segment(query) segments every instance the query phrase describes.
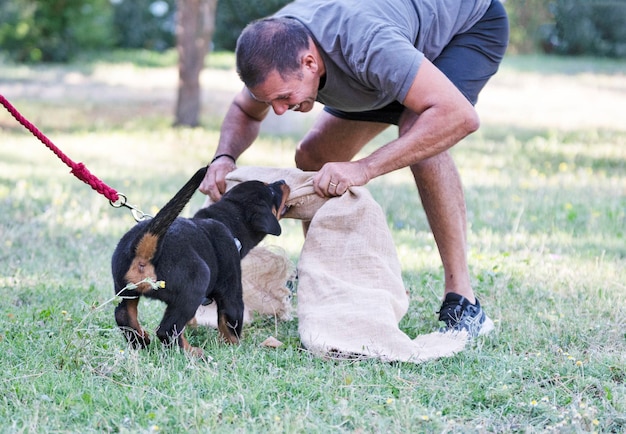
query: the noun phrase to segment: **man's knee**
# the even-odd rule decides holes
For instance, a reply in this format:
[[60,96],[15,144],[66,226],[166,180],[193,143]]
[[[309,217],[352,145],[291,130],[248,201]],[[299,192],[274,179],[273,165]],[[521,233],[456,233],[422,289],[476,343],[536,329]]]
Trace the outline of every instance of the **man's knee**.
[[322,161],[318,154],[314,151],[314,147],[311,143],[307,136],[300,142],[296,148],[295,155],[295,163],[297,168],[304,171],[318,171],[326,161]]
[[333,161],[349,161],[374,137],[387,128],[388,124],[341,119],[337,118],[330,114],[322,112],[316,123],[305,136],[296,148],[295,159],[296,166],[302,170],[313,171],[320,170],[325,163]]

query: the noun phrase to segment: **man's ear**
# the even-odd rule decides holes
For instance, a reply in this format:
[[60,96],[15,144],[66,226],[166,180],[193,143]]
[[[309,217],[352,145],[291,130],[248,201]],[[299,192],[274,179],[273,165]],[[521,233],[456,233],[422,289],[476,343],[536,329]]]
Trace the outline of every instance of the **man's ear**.
[[304,68],[308,69],[311,73],[316,73],[319,68],[319,65],[314,55],[311,51],[307,51],[303,57],[302,58],[301,63]]

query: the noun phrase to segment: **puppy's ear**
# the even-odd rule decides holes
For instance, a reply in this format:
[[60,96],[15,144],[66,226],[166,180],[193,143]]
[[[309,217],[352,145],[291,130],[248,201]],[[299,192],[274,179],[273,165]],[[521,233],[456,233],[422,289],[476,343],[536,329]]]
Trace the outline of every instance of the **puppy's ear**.
[[254,226],[255,230],[268,234],[279,236],[281,233],[281,227],[278,221],[274,215],[270,213],[265,213],[254,221]]

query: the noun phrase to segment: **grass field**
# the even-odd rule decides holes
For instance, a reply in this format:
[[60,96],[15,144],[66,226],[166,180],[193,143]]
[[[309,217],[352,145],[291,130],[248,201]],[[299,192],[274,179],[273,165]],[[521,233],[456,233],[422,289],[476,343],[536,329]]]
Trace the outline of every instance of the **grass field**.
[[[453,357],[422,364],[388,364],[375,361],[332,361],[315,358],[300,347],[296,320],[285,322],[260,317],[245,329],[241,346],[219,345],[214,329],[190,330],[189,339],[213,357],[211,362],[193,359],[176,350],[153,345],[146,351],[129,351],[114,323],[110,257],[119,237],[135,223],[129,212],[110,207],[106,199],[69,174],[66,166],[0,108],[0,432],[320,432],[442,432],[623,432],[626,428],[626,128],[626,62],[540,57],[509,57],[478,103],[482,129],[453,149],[465,185],[468,207],[471,278],[483,305],[496,324],[496,330]],[[65,66],[30,67],[0,64],[0,91],[65,152],[149,214],[157,211],[196,169],[213,157],[220,119],[239,84],[227,55],[213,56],[203,76],[203,129],[171,129],[177,76],[171,55],[132,53]],[[400,327],[411,336],[435,330],[443,282],[440,261],[408,171],[401,171],[373,181],[368,187],[385,211],[398,251],[412,304]],[[312,117],[295,114],[282,123],[271,118],[258,143],[241,158],[240,165],[292,166],[293,148]],[[283,220],[283,236],[267,238],[296,261],[303,241],[299,221]],[[157,326],[163,308],[159,303],[143,301],[142,320],[149,330]],[[275,350],[259,344],[271,334],[286,344]],[[205,200],[198,193],[185,212],[187,216]],[[376,146],[393,137],[391,129],[370,146]]]

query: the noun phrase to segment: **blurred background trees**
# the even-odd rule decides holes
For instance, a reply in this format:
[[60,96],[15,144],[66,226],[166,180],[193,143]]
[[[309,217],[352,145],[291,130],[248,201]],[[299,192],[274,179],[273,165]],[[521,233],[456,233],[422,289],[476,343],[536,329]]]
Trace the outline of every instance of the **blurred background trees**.
[[200,75],[204,65],[205,56],[209,52],[215,27],[215,21],[217,0],[177,0],[177,17],[176,34],[178,57],[179,82],[174,125],[179,126],[198,126],[201,108]]
[[510,51],[524,53],[540,51],[547,54],[579,55],[603,57],[626,58],[626,0],[508,0],[505,4],[510,17],[511,33]]
[[[139,48],[161,51],[176,47],[176,13],[178,8],[176,0],[0,0],[0,51],[11,60],[18,62],[67,62],[81,52],[125,48],[135,49]],[[288,2],[288,0],[219,0],[214,19],[216,26],[213,43],[209,46],[221,50],[234,50],[236,40],[241,30],[249,21],[272,13]],[[179,3],[184,5],[187,0],[183,0]]]
[[[121,48],[140,48],[152,50],[166,50],[176,46],[176,13],[178,8],[176,0],[2,0],[0,4],[0,49],[6,57],[18,62],[67,62],[80,52]],[[625,58],[626,51],[626,0],[509,0],[504,3],[511,21],[511,53],[545,52],[572,55],[604,56]],[[290,0],[218,0],[215,16],[215,29],[210,47],[220,50],[233,50],[240,31],[251,20],[271,14]]]
[[75,53],[82,50],[108,49],[115,46],[114,34],[113,9],[109,0],[2,0],[0,4],[0,50],[13,60],[20,62],[65,62],[71,60]]
[[549,47],[562,54],[577,55],[590,55],[626,58],[626,1],[622,0],[585,1],[577,0],[560,0],[551,4],[551,12],[557,20],[549,33],[550,41]]
[[[172,49],[178,45],[180,81],[175,124],[196,126],[199,107],[198,94],[199,90],[198,77],[204,63],[204,56],[212,50],[234,50],[237,37],[245,25],[252,20],[272,14],[290,0],[0,0],[0,60],[31,63],[44,62],[69,62],[79,54],[99,52],[116,49],[143,49],[161,51]],[[626,58],[626,0],[507,0],[504,4],[509,14],[511,29],[509,54],[538,53]],[[191,14],[182,14],[186,8]]]
[[[161,51],[171,48],[175,45],[175,32],[176,22],[175,18],[176,6],[176,0],[107,0],[108,6],[101,11],[103,15],[112,14],[111,38],[116,48],[140,48]],[[81,0],[86,3],[91,0]]]

